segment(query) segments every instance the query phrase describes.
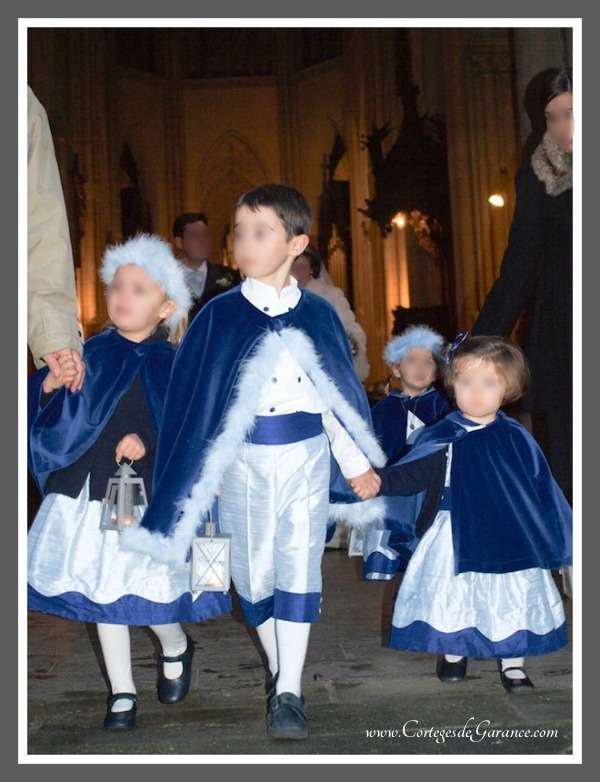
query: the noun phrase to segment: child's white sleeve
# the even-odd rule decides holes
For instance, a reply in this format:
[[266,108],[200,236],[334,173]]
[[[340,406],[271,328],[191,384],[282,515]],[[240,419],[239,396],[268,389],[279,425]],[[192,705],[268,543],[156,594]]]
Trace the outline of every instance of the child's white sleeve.
[[331,449],[334,457],[338,463],[341,471],[345,478],[353,478],[366,472],[371,468],[371,464],[332,412],[328,410],[322,414],[323,424],[325,431],[330,442]]

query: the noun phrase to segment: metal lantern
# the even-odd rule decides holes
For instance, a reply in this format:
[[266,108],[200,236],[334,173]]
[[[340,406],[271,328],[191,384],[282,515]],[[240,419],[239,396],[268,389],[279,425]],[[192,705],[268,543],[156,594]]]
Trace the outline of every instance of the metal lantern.
[[216,532],[216,523],[209,512],[209,518],[205,525],[205,533],[192,541],[191,558],[191,592],[212,591],[228,592],[230,586],[230,534]]
[[136,472],[131,467],[132,462],[120,465],[114,476],[108,480],[107,487],[102,503],[102,509],[99,527],[101,531],[111,530],[119,532],[125,527],[138,523],[141,519],[148,505],[147,496],[143,478],[137,476]]
[[348,557],[357,556],[363,556],[364,548],[364,534],[362,530],[354,526],[351,529],[348,547]]

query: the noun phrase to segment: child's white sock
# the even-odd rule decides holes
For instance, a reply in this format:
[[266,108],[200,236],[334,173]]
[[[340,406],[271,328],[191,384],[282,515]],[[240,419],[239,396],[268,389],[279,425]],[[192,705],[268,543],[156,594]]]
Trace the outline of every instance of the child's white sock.
[[445,654],[444,656],[447,662],[451,663],[455,663],[463,659],[463,657],[458,655]]
[[[98,623],[97,627],[98,635],[111,688],[112,695],[122,692],[137,693],[133,680],[132,672],[129,627],[125,625]],[[130,711],[132,705],[131,699],[118,699],[111,707],[112,712]]]
[[[175,657],[184,653],[187,647],[187,637],[182,627],[178,622],[173,624],[155,625],[149,627],[157,636],[160,642],[162,650],[162,654],[169,657]],[[165,662],[163,665],[163,670],[165,678],[171,680],[176,679],[183,674],[183,664],[180,662],[169,663]]]
[[268,664],[271,675],[274,676],[278,671],[278,659],[277,640],[275,630],[275,619],[271,617],[256,628],[259,639],[267,657]]
[[311,623],[300,623],[277,619],[275,623],[275,627],[279,657],[279,673],[276,685],[276,693],[291,692],[300,698],[301,692],[301,681],[308,644]]
[[524,679],[527,675],[521,670],[511,670],[506,673],[506,669],[512,667],[519,668],[523,668],[524,664],[524,660],[523,656],[518,658],[501,658],[502,670],[508,678],[515,679]]

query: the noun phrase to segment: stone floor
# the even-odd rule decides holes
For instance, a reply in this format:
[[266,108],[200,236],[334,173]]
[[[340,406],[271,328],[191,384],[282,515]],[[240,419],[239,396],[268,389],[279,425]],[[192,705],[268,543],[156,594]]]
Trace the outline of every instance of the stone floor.
[[[359,560],[343,549],[327,549],[323,559],[324,597],[321,621],[312,630],[303,682],[309,717],[310,736],[304,741],[274,741],[265,735],[264,669],[256,640],[243,624],[239,610],[187,628],[196,643],[192,689],[183,703],[165,707],[156,698],[156,650],[149,632],[142,628],[132,628],[133,661],[139,701],[136,729],[124,732],[108,732],[102,726],[108,689],[101,672],[98,645],[93,626],[29,612],[27,632],[28,639],[27,746],[22,750],[27,762],[60,761],[59,756],[77,757],[76,762],[123,762],[118,758],[148,756],[156,763],[282,763],[282,756],[294,756],[294,762],[340,762],[345,758],[353,763],[396,762],[422,762],[442,755],[483,758],[489,755],[566,756],[556,762],[573,762],[573,706],[572,601],[565,596],[570,642],[564,650],[528,660],[527,668],[536,690],[521,696],[509,695],[502,687],[494,660],[470,660],[465,681],[453,685],[440,682],[435,673],[435,655],[399,652],[386,646],[396,581],[388,584],[363,582]],[[442,735],[444,731],[457,731],[454,737]],[[560,574],[555,581],[562,588]]]

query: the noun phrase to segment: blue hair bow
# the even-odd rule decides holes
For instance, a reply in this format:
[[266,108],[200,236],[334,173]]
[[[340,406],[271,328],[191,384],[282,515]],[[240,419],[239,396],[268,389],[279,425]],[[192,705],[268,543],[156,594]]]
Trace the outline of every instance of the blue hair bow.
[[449,348],[444,358],[444,364],[449,365],[453,353],[465,340],[468,336],[469,332],[465,331],[457,334],[454,339],[453,345]]

